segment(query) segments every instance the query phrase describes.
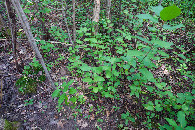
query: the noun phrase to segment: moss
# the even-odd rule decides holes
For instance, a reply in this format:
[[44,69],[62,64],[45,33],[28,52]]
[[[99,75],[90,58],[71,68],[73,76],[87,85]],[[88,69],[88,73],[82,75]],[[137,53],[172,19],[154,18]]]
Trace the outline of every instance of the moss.
[[5,125],[3,130],[17,130],[18,126],[19,128],[20,123],[16,121],[12,122],[11,122],[7,120],[5,120]]

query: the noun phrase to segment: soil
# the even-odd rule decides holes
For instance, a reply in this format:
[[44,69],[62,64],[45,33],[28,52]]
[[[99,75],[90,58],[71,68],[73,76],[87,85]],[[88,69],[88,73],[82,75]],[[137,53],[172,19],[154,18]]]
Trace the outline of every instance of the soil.
[[[88,99],[86,100],[86,104],[80,106],[84,114],[76,117],[74,117],[73,114],[77,114],[77,112],[70,108],[70,106],[63,105],[62,109],[59,113],[57,106],[59,101],[55,98],[52,98],[51,93],[52,95],[53,90],[49,87],[49,83],[47,81],[38,85],[37,89],[37,93],[33,94],[28,94],[24,95],[19,92],[18,87],[15,86],[16,82],[22,75],[17,71],[13,57],[13,54],[10,53],[11,49],[10,44],[4,41],[1,41],[0,64],[0,78],[2,82],[2,88],[3,96],[1,105],[0,110],[0,115],[1,123],[5,119],[11,122],[16,121],[20,122],[19,130],[73,130],[77,129],[84,130],[89,130],[98,129],[95,127],[99,124],[102,128],[109,129],[116,129],[117,127],[115,118],[118,116],[116,112],[110,113],[107,109],[111,109],[112,105],[108,103],[108,107],[107,105],[105,109],[108,111],[105,116],[104,111],[96,116],[94,112],[89,112],[89,106],[96,106],[95,104],[100,101],[91,101]],[[68,72],[64,62],[60,67],[53,67],[51,71],[50,71],[52,78],[54,81],[62,84],[64,82],[59,77],[66,76],[68,81],[72,79],[79,80],[78,78],[72,77],[68,75],[71,72]],[[18,50],[24,51],[20,54],[21,60],[19,57],[18,59],[18,63],[21,64],[20,60],[27,65],[30,61],[31,63],[34,56],[31,48],[28,44],[22,44]],[[25,106],[25,100],[30,100],[28,99],[33,99],[33,104]],[[97,122],[96,118],[102,118],[108,122]],[[103,104],[102,100],[100,105],[104,105],[107,101],[106,99]],[[87,115],[91,115],[91,117],[87,119]],[[113,101],[108,101],[111,103]]]

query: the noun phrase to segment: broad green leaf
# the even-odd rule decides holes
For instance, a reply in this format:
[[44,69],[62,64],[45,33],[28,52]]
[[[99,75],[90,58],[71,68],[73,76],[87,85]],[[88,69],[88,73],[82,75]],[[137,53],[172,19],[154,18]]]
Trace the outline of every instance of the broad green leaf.
[[188,126],[184,129],[187,130],[195,130],[195,127],[191,126]]
[[[195,89],[192,89],[192,94],[195,94]],[[195,84],[194,83],[194,85],[195,85]]]
[[71,87],[69,91],[69,94],[75,94],[77,91],[75,88]]
[[91,82],[93,80],[89,77],[87,77],[81,80],[84,82]]
[[174,109],[181,109],[181,105],[174,105],[174,107],[173,105]]
[[161,105],[162,101],[160,100],[155,100],[155,104],[156,106],[159,102]]
[[138,17],[140,19],[148,19],[153,22],[156,23],[158,22],[158,19],[153,16],[149,14],[140,14],[135,16]]
[[124,37],[118,37],[115,39],[119,42],[124,43],[123,38]]
[[163,89],[166,85],[167,84],[163,82],[161,83],[155,83],[155,84],[159,89]]
[[126,64],[122,66],[124,69],[129,69],[130,67],[130,65],[128,64]]
[[67,97],[65,93],[63,94],[62,94],[58,100],[58,105],[59,105],[64,101],[65,97]]
[[183,110],[186,111],[190,108],[185,104],[183,104],[182,107]]
[[81,67],[79,68],[83,71],[90,71],[91,69],[91,67],[84,63],[83,63]]
[[127,53],[127,57],[128,55],[132,57],[133,56],[141,56],[145,54],[141,51],[135,50],[128,50]]
[[130,64],[135,68],[136,68],[136,63],[137,65],[136,60],[131,60]]
[[145,68],[142,68],[138,70],[143,74],[144,77],[148,79],[148,81],[155,82],[155,80],[152,73]]
[[53,98],[58,96],[61,90],[60,89],[56,89],[52,94],[52,96]]
[[181,111],[180,110],[177,114],[177,119],[180,123],[181,127],[184,128],[185,127],[187,123],[185,119],[185,113]]
[[149,110],[153,111],[154,109],[154,107],[148,104],[143,104],[144,107],[148,110]]
[[108,98],[108,97],[113,98],[113,94],[112,96],[109,92],[104,92],[105,97]]
[[154,105],[152,101],[149,101],[148,104],[152,106]]
[[143,63],[144,65],[150,68],[155,67],[157,66],[153,63],[152,62],[149,58],[148,56],[144,58]]
[[99,74],[103,71],[103,67],[101,66],[97,67],[93,67],[92,69],[94,74],[95,73]]
[[64,92],[68,92],[66,91],[70,88],[69,87],[67,84],[62,91]]
[[103,70],[111,70],[111,67],[109,66],[104,65],[103,67],[102,65]]
[[73,85],[71,84],[75,81],[73,79],[71,80],[67,83],[67,86]]
[[171,119],[167,118],[165,118],[171,126],[176,127],[177,127],[177,125],[175,121]]
[[160,130],[164,130],[163,128],[167,128],[165,129],[167,130],[173,130],[173,127],[170,126],[166,124],[163,126],[164,127],[160,129]]
[[152,40],[151,42],[155,43],[153,44],[156,45],[162,48],[164,47],[166,49],[171,49],[171,45],[173,45],[172,41],[171,43],[169,42],[167,42],[159,40]]
[[108,56],[103,56],[101,57],[105,59],[105,60],[110,62],[110,59],[112,59]]
[[94,86],[89,86],[88,89],[93,89]]
[[172,6],[169,6],[163,9],[160,13],[160,15],[161,19],[165,21],[173,19],[180,15],[181,11],[182,10],[175,5]]
[[112,58],[110,60],[111,64],[114,64],[117,60],[117,58],[110,57]]
[[135,72],[135,70],[136,69],[132,68],[131,67],[130,72]]
[[50,13],[51,11],[52,10],[48,8],[44,8],[43,13]]
[[66,82],[62,82],[64,83],[60,86],[64,87],[68,84]]
[[149,41],[145,38],[139,37],[141,36],[136,36],[137,39],[138,37],[138,39],[147,43],[151,44],[151,41]]
[[89,40],[93,43],[97,43],[97,39],[96,38],[92,38]]
[[191,103],[194,98],[194,96],[192,96],[190,92],[186,92],[185,95],[186,100]]
[[106,70],[106,78],[110,78],[112,76],[112,72],[108,70]]
[[99,89],[97,88],[99,87],[93,87],[93,92],[96,93],[97,93]]
[[168,91],[163,92],[165,93],[165,96],[167,94],[170,98],[174,98],[175,99],[176,98],[175,94],[174,96],[172,92],[168,90]]
[[156,32],[158,30],[154,27],[148,27],[149,30],[153,32]]
[[159,16],[160,16],[160,12],[163,10],[163,6],[159,5],[160,6],[152,7],[151,6],[153,13],[154,11],[156,15]]
[[112,72],[115,76],[119,76],[121,73],[116,70],[112,70]]
[[86,27],[82,28],[81,26],[80,30],[84,31],[82,32],[87,32],[88,29]]
[[105,79],[103,77],[99,76],[94,76],[94,81],[97,82],[101,81],[105,81]]
[[155,106],[156,111],[162,111],[163,109],[164,108],[160,106],[162,105],[158,104]]
[[77,99],[74,95],[74,97],[71,97],[70,100],[71,101],[74,103],[75,103]]
[[85,95],[78,95],[78,98],[82,99],[84,96]]
[[115,94],[117,90],[112,86],[109,86],[109,90],[110,88]]
[[124,50],[122,46],[118,46],[120,47],[114,47],[118,50],[116,52],[120,54],[123,54],[124,52]]
[[162,50],[158,50],[157,52],[164,58],[168,58],[169,56],[170,55],[166,53]]
[[28,9],[24,9],[24,13],[30,13],[30,10]]
[[186,59],[186,57],[182,54],[177,54],[178,56],[184,59]]
[[185,129],[180,126],[178,126],[174,129],[177,130],[183,130]]
[[149,92],[153,92],[154,88],[150,86],[146,86],[146,87]]
[[176,99],[177,103],[183,104],[185,102],[185,98],[183,93],[177,93],[178,98]]
[[164,29],[168,29],[169,31],[177,29],[182,27],[186,27],[182,24],[177,25],[173,26],[169,26],[171,25],[164,24],[163,27]]
[[113,86],[117,87],[121,84],[120,80],[119,80],[113,84],[115,85]]
[[131,35],[127,35],[124,37],[128,40],[131,40],[132,36]]
[[84,41],[90,41],[90,38],[85,38]]

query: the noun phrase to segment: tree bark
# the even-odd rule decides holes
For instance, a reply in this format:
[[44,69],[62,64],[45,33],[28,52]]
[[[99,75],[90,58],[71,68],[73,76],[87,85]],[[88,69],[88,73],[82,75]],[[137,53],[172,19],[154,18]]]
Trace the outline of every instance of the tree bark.
[[76,39],[76,29],[75,16],[75,0],[72,0],[73,8],[73,17],[72,15],[73,19],[73,39],[75,45]]
[[107,19],[111,20],[111,15],[110,11],[111,5],[111,0],[107,0]]
[[11,39],[12,45],[13,55],[15,62],[16,68],[19,73],[22,73],[24,65],[22,60],[20,57],[21,63],[22,64],[18,64],[17,55],[17,49],[16,44],[17,46],[17,40],[16,42],[17,38],[17,30],[16,26],[17,28],[16,23],[17,25],[16,16],[14,10],[12,8],[10,0],[6,0],[5,3],[8,16],[9,26],[10,26],[12,41]]
[[93,17],[92,22],[94,22],[94,30],[95,28],[94,32],[91,32],[95,35],[96,35],[98,31],[98,24],[99,20],[100,6],[100,0],[94,0],[95,7],[94,8],[93,13]]

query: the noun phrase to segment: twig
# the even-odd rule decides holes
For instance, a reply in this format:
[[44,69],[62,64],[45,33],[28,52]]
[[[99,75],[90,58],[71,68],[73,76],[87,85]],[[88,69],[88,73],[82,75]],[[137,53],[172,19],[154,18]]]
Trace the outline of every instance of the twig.
[[[64,10],[62,10],[63,18],[64,16],[64,21],[66,25],[67,30],[69,38],[71,44],[73,45],[72,39],[70,33],[67,22],[66,15]],[[62,8],[65,9],[63,5],[62,3]],[[65,0],[63,0],[63,1],[64,1]]]

